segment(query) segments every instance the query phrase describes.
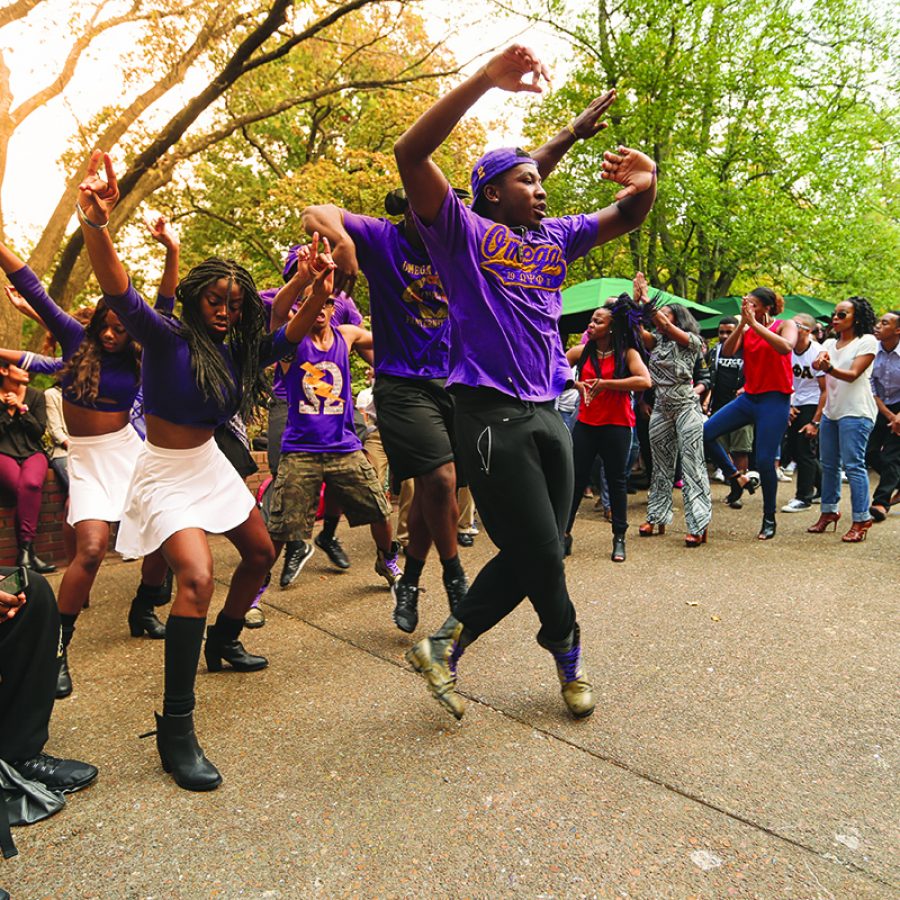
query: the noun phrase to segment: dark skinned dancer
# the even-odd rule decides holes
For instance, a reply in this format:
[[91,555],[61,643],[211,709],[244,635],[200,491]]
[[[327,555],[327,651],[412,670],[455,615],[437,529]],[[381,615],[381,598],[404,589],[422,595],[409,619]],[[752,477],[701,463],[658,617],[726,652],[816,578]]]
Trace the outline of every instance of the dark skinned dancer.
[[[418,624],[419,579],[432,543],[436,546],[442,564],[444,584],[451,613],[463,602],[468,586],[458,555],[458,522],[457,487],[465,484],[466,472],[456,459],[452,396],[446,389],[450,357],[449,346],[450,326],[446,293],[430,259],[404,190],[389,192],[384,205],[389,215],[403,215],[400,224],[353,213],[333,205],[312,206],[303,211],[304,226],[310,234],[317,232],[330,240],[336,266],[354,275],[361,268],[369,283],[375,358],[374,398],[378,414],[379,429],[394,479],[401,481],[414,478],[415,488],[408,520],[409,537],[403,576],[392,589],[395,601],[394,622],[403,632],[412,633]],[[583,112],[532,155],[542,178],[547,176],[576,141],[593,137],[605,127],[602,117],[616,97],[611,90],[592,101]],[[468,196],[468,191],[457,191],[458,196]]]
[[395,155],[403,184],[431,259],[448,295],[451,325],[449,387],[454,394],[458,451],[486,531],[500,552],[477,575],[464,601],[432,637],[418,642],[406,657],[425,678],[434,697],[458,719],[464,712],[463,700],[456,690],[456,664],[465,647],[508,615],[527,595],[541,621],[538,643],[553,654],[566,706],[576,718],[590,715],[594,708],[593,690],[583,671],[579,628],[565,582],[562,539],[574,488],[571,438],[553,403],[572,378],[558,332],[562,286],[569,263],[597,246],[637,228],[651,210],[656,192],[655,165],[646,155],[624,148],[604,156],[602,177],[622,184],[617,203],[590,215],[547,218],[547,199],[535,160],[515,147],[491,151],[477,162],[472,174],[473,208],[463,207],[431,157],[474,103],[491,89],[541,91],[539,80],[549,74],[534,52],[516,44],[491,59],[482,69],[437,101],[395,144]]

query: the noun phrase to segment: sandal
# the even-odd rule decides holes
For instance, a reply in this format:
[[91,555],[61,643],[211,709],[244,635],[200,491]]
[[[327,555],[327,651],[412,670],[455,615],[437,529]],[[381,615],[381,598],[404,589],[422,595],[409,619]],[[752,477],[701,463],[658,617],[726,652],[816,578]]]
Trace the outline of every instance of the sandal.
[[656,525],[655,523],[646,522],[639,526],[638,532],[640,537],[647,537],[652,536],[655,534],[664,535],[665,533],[666,526],[663,524]]
[[831,524],[835,525],[833,531],[836,531],[837,523],[842,515],[838,512],[836,513],[821,513],[819,519],[812,525],[807,528],[808,533],[820,534],[825,532]]
[[846,534],[842,536],[842,541],[849,543],[857,543],[865,540],[869,530],[874,522],[870,519],[865,521],[854,521],[851,526],[850,530]]

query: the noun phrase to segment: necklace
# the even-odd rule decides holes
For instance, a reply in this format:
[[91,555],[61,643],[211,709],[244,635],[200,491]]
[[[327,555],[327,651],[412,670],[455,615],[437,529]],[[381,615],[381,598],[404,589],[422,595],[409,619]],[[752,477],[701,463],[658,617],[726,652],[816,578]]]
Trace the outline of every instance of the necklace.
[[597,352],[598,358],[603,359],[608,357],[614,354],[614,349],[603,351],[598,350]]

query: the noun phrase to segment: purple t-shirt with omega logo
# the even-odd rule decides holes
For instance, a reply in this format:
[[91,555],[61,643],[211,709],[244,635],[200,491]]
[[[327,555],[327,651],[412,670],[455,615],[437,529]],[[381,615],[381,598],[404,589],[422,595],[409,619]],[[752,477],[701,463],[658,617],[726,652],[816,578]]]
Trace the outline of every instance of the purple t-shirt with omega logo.
[[419,221],[419,231],[450,298],[450,369],[447,383],[490,388],[536,403],[554,399],[561,393],[570,374],[557,328],[562,309],[561,290],[569,263],[587,253],[595,244],[598,231],[597,214],[544,219],[539,229],[520,234],[470,211],[449,188],[438,216],[429,227]]
[[449,335],[448,304],[446,294],[427,254],[409,243],[400,227],[387,220],[358,215],[343,210],[344,227],[355,244],[358,262],[368,281],[376,373],[413,379],[444,379],[448,375]]
[[350,453],[361,449],[362,445],[355,431],[354,414],[348,346],[339,328],[332,328],[333,342],[327,350],[318,349],[309,335],[297,345],[296,354],[284,376],[288,405],[287,421],[282,440],[282,453],[300,452],[315,453]]

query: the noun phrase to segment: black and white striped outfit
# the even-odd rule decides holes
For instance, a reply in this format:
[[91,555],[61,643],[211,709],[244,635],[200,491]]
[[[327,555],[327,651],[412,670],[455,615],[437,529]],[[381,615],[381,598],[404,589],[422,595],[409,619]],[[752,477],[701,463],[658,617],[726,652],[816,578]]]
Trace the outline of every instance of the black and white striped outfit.
[[703,435],[704,422],[698,398],[693,389],[693,371],[695,362],[702,351],[702,342],[698,336],[691,334],[688,346],[684,347],[660,334],[649,361],[649,369],[655,389],[655,403],[649,424],[649,436],[653,460],[653,471],[648,500],[647,522],[669,525],[673,517],[672,493],[677,456],[681,454],[683,486],[682,495],[688,533],[699,535],[706,529],[711,519],[712,510],[710,489],[704,454]]

